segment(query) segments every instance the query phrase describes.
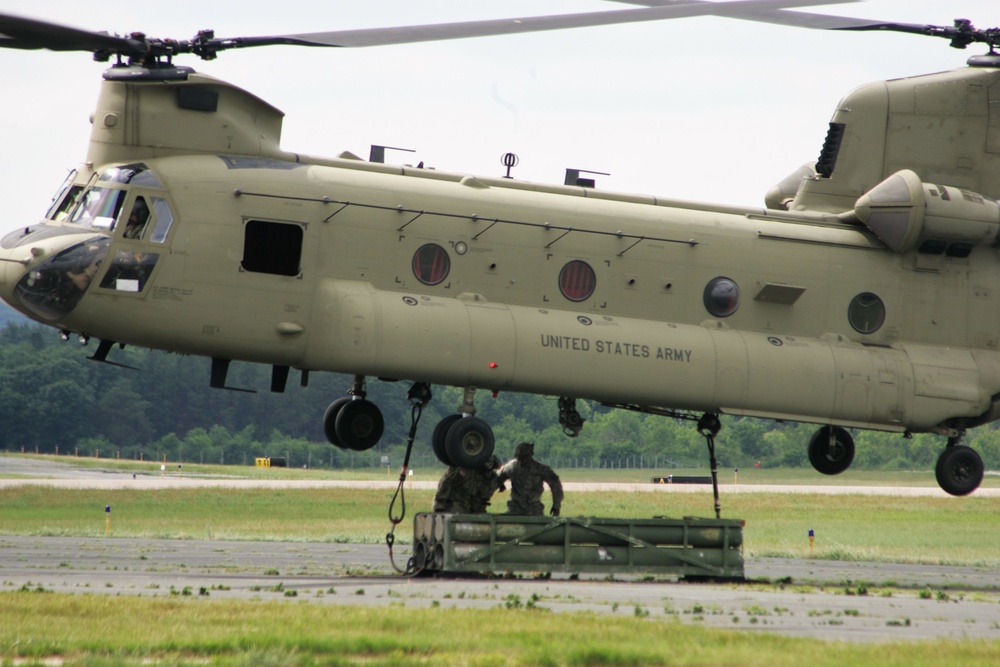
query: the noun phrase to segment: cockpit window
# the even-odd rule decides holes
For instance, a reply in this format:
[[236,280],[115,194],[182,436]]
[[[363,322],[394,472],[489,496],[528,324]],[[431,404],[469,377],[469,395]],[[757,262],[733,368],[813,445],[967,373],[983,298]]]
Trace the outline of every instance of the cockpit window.
[[66,218],[78,201],[80,195],[85,187],[81,185],[74,185],[73,182],[77,175],[77,171],[73,169],[62,184],[53,198],[50,206],[46,214],[46,219],[59,221]]
[[129,239],[142,239],[151,216],[150,209],[144,197],[140,196],[136,199],[129,214],[124,231],[124,238]]
[[133,164],[110,168],[103,171],[100,175],[98,180],[102,182],[106,182],[132,185],[155,188],[163,188],[162,184],[158,178],[144,163]]
[[46,218],[51,220],[58,221],[66,219],[79,201],[81,195],[84,189],[82,185],[73,185],[67,191],[63,192],[46,214]]
[[155,243],[161,243],[165,242],[171,228],[173,221],[173,215],[165,199],[159,197],[151,196],[150,199],[155,216],[154,226],[149,240]]
[[55,321],[64,317],[78,304],[98,272],[109,251],[111,239],[99,236],[83,242],[73,245],[43,260],[26,272],[14,288],[14,293],[24,308],[44,320]]
[[84,192],[78,205],[71,215],[69,221],[74,224],[112,231],[124,199],[124,191],[110,188],[93,186],[89,188]]
[[148,195],[138,195],[132,205],[127,216],[123,235],[124,239],[139,240],[144,240],[155,243],[165,243],[173,222],[173,215],[167,202],[164,198]]
[[[128,198],[129,190],[136,187],[162,189],[162,184],[158,177],[143,164],[132,164],[105,169],[81,192],[78,186],[67,183],[63,189],[69,188],[65,194],[57,195],[58,202],[50,210],[50,219],[57,220],[67,217],[69,223],[111,232],[115,230],[118,220],[125,228],[121,235],[126,239],[145,240],[157,243],[165,242],[171,228],[174,218],[165,199],[146,193],[137,194],[134,199]],[[127,199],[132,202],[126,210],[122,210]],[[124,189],[120,186],[130,186]]]
[[101,288],[113,289],[120,292],[128,292],[137,293],[142,292],[159,258],[159,253],[134,252],[130,250],[118,250],[100,284]]

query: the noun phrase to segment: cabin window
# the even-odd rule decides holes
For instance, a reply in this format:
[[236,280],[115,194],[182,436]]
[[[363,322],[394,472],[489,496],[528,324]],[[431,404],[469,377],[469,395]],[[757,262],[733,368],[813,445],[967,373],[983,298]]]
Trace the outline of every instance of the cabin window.
[[296,224],[280,223],[256,220],[248,220],[245,226],[245,244],[241,267],[246,271],[288,276],[297,276],[300,272],[300,266],[304,233],[302,227]]
[[733,314],[739,309],[740,291],[736,282],[727,277],[716,277],[709,282],[704,290],[703,299],[706,310],[715,317],[727,317]]
[[429,285],[437,285],[446,279],[450,271],[450,259],[446,250],[438,244],[430,243],[420,247],[413,256],[412,269],[415,276],[420,282]]
[[592,267],[583,260],[573,260],[565,265],[560,272],[558,281],[560,291],[564,297],[573,302],[581,302],[591,297],[596,289],[596,275]]
[[849,305],[848,314],[849,322],[856,331],[863,334],[870,334],[876,332],[883,325],[885,318],[885,307],[881,299],[873,293],[865,292],[854,297]]

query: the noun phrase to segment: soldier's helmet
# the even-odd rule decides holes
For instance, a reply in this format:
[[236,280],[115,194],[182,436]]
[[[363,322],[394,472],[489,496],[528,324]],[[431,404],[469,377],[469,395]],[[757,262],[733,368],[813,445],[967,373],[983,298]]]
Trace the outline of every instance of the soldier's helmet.
[[521,459],[531,457],[533,456],[534,448],[534,443],[522,442],[516,446],[514,453],[515,458]]

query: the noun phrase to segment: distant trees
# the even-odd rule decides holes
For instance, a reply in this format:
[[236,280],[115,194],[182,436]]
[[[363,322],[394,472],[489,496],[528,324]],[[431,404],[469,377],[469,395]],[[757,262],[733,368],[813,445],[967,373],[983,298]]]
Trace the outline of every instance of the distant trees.
[[[71,342],[63,343],[49,328],[13,321],[0,331],[0,448],[14,451],[73,452],[158,460],[245,464],[262,455],[287,456],[292,465],[331,466],[378,465],[385,455],[394,467],[401,463],[411,416],[407,383],[372,380],[367,391],[385,413],[386,433],[375,451],[360,453],[339,450],[326,443],[320,422],[327,404],[350,388],[351,377],[324,373],[311,374],[308,388],[300,387],[294,373],[284,394],[269,393],[269,367],[234,363],[227,382],[233,386],[260,390],[257,394],[211,389],[208,384],[210,362],[206,359],[132,348],[112,350],[110,359],[142,369],[137,371],[86,360],[91,351]],[[518,441],[534,441],[540,459],[565,465],[608,467],[707,467],[706,445],[691,421],[613,409],[579,400],[577,406],[586,423],[579,437],[568,438],[557,423],[558,409],[556,399],[508,392],[494,398],[482,391],[475,402],[479,415],[493,425],[499,456],[509,457]],[[720,466],[747,468],[759,461],[765,467],[809,467],[806,446],[817,426],[723,417],[723,428],[716,441]],[[944,443],[943,438],[924,434],[907,439],[898,434],[857,431],[855,466],[872,469],[932,469]],[[457,411],[463,399],[460,388],[434,386],[434,397],[421,416],[413,460],[423,466],[436,465],[428,443],[434,426],[443,416]],[[971,431],[966,441],[982,454],[987,467],[1000,467],[1000,432],[989,426]]]

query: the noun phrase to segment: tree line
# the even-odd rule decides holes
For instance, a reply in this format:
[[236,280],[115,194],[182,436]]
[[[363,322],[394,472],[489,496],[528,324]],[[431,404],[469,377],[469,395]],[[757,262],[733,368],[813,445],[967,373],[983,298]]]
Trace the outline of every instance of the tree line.
[[[138,459],[251,465],[257,456],[283,456],[291,466],[360,467],[384,465],[385,456],[394,467],[402,462],[413,413],[406,397],[409,383],[371,380],[367,395],[383,410],[386,426],[381,444],[367,453],[340,450],[326,443],[321,422],[327,405],[350,389],[352,377],[329,373],[311,373],[304,388],[293,374],[284,393],[270,393],[270,367],[257,364],[233,363],[227,385],[259,391],[250,393],[209,388],[209,359],[134,348],[114,349],[108,359],[140,370],[89,361],[95,345],[83,348],[73,340],[64,343],[50,328],[14,320],[0,331],[0,447],[7,450]],[[658,469],[708,467],[706,443],[692,421],[625,411],[579,401],[577,406],[586,423],[578,438],[568,438],[557,423],[557,398],[504,392],[493,398],[485,391],[476,395],[477,414],[493,425],[499,456],[508,458],[519,441],[534,441],[538,458],[563,467],[641,467]],[[807,444],[817,426],[722,416],[723,428],[716,440],[716,453],[721,467],[808,467]],[[941,437],[922,434],[907,439],[898,434],[856,431],[856,468],[931,470],[945,442]],[[461,389],[434,386],[434,397],[420,415],[412,463],[425,467],[438,465],[431,452],[430,438],[438,419],[457,411],[462,401]],[[966,442],[979,451],[988,469],[1000,466],[1000,432],[988,426],[970,431]]]

